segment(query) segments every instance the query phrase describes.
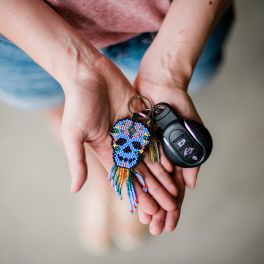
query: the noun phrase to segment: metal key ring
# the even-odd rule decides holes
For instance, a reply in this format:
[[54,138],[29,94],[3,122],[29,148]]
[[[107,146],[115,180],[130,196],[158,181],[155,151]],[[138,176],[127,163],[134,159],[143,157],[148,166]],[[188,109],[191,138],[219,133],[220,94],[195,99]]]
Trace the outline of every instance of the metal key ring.
[[[149,116],[151,114],[151,110],[153,107],[153,105],[149,98],[145,96],[140,95],[136,95],[134,96],[133,96],[129,99],[128,104],[128,110],[131,115],[133,115],[133,111],[132,113],[131,108],[132,102],[136,99],[141,99],[142,103],[147,102],[146,106],[148,107],[144,110],[148,110],[150,112],[145,116]],[[144,114],[140,112],[138,112],[141,114]]]

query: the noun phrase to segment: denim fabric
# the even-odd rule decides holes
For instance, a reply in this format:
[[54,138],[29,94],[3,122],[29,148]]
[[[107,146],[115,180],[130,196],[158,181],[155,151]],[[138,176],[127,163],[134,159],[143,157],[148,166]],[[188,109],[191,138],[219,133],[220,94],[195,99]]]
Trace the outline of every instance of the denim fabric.
[[25,53],[11,42],[2,36],[0,36],[0,98],[10,104],[21,108],[36,109],[40,109],[52,107],[64,103],[64,94],[59,84],[45,71],[37,64]]
[[235,16],[234,12],[234,8],[232,5],[227,11],[221,19],[216,26],[214,30],[208,39],[206,44],[198,61],[194,70],[191,81],[189,85],[189,92],[192,92],[206,85],[209,80],[213,77],[219,68],[223,58],[224,49],[224,45],[226,41],[232,26]]
[[[195,68],[188,89],[191,93],[198,89],[203,87],[216,72],[220,65],[222,60],[224,44],[226,40],[234,18],[234,10],[232,6],[224,15],[219,22],[212,33],[209,37]],[[120,68],[130,81],[134,80],[137,74],[140,62],[145,52],[148,48],[154,38],[156,33],[145,33],[137,37],[126,42],[116,45],[110,46],[102,50],[103,54],[113,61]]]
[[[14,44],[0,34],[0,99],[9,103],[17,107],[31,109],[45,109],[62,104],[64,101],[64,94],[58,82],[54,79],[25,53]],[[230,8],[223,17],[216,27],[214,31],[209,38],[195,69],[189,87],[189,91],[191,92],[201,87],[214,75],[220,64],[222,56],[224,43],[232,23],[234,15],[233,8]],[[131,81],[136,77],[140,62],[145,52],[151,43],[156,33],[145,33],[125,42],[110,46],[101,50],[102,53],[114,62]]]

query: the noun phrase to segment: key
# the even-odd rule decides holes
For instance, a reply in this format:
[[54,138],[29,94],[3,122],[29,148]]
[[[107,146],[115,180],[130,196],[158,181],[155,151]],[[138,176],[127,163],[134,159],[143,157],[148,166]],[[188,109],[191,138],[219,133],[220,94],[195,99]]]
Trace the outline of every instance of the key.
[[162,147],[165,154],[171,162],[175,165],[182,167],[195,167],[200,165],[206,161],[210,155],[212,150],[213,143],[212,138],[209,132],[206,127],[199,123],[191,120],[185,120],[180,117],[169,104],[165,103],[159,103],[153,107],[151,113],[151,117],[155,122],[160,129],[161,130],[161,134],[160,138],[162,143]]

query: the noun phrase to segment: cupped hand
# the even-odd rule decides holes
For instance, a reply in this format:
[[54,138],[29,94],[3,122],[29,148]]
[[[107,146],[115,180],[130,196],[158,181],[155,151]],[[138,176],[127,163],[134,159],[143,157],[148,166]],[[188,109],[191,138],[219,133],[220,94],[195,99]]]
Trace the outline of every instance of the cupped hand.
[[[79,191],[85,182],[87,177],[87,166],[84,145],[87,144],[96,155],[108,172],[113,165],[111,138],[109,132],[110,127],[119,119],[128,116],[127,103],[130,98],[137,93],[135,90],[117,67],[102,55],[94,64],[92,68],[80,67],[78,78],[67,82],[65,89],[65,105],[62,126],[62,134],[69,165],[72,178],[71,192]],[[173,211],[178,207],[175,198],[177,191],[176,186],[168,173],[161,165],[148,166],[143,162],[135,168],[145,177],[149,189],[149,193],[143,192],[142,188],[138,182],[135,183],[140,207],[142,212],[148,215],[154,215],[158,212],[159,207],[163,208],[167,211]],[[163,186],[155,177],[162,176],[164,182]],[[158,171],[160,175],[156,175]],[[155,172],[152,171],[155,167]]]
[[158,235],[164,231],[169,232],[170,232],[174,231],[176,227],[179,220],[180,214],[185,192],[185,184],[182,173],[182,169],[178,167],[177,167],[170,173],[171,177],[175,182],[177,184],[178,194],[176,199],[177,203],[177,207],[175,210],[171,211],[167,211],[160,207],[159,208],[156,214],[152,215],[152,216],[146,213],[145,212],[145,211],[141,209],[141,206],[139,206],[138,215],[139,213],[139,219],[142,224],[146,224],[149,225],[149,229],[151,234],[156,235]]
[[[139,75],[135,82],[135,85],[137,92],[150,98],[154,104],[158,103],[163,102],[169,103],[175,110],[179,115],[185,119],[193,120],[202,123],[201,119],[186,89],[182,89],[175,86],[172,86],[161,83],[158,83],[150,79],[144,78]],[[186,184],[189,188],[195,188],[196,180],[199,169],[199,166],[194,168],[183,168],[183,177]],[[172,171],[173,167],[171,163],[165,158],[165,155],[162,155],[161,163],[167,171]]]
[[[177,208],[174,210],[169,212],[160,207],[156,216],[149,216],[139,209],[139,218],[142,223],[149,224],[150,232],[155,235],[160,234],[163,230],[168,231],[173,231],[177,224],[180,214],[181,206],[183,201],[186,184],[190,189],[195,187],[199,167],[191,168],[182,168],[172,165],[166,157],[160,147],[161,153],[161,164],[164,169],[169,172],[172,178],[177,185],[178,192],[177,199]],[[134,85],[137,92],[145,96],[149,97],[154,104],[165,102],[169,103],[183,118],[193,120],[202,123],[201,119],[199,116],[191,99],[187,92],[187,89],[182,89],[182,87],[178,87],[172,82],[161,81],[156,77],[159,75],[152,75],[148,74],[146,75],[139,73]]]

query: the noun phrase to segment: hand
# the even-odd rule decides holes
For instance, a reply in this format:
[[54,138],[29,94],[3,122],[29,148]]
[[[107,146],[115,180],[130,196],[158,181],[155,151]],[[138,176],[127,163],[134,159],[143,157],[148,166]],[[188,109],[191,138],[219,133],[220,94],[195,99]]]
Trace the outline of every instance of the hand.
[[180,167],[176,167],[170,174],[172,178],[175,182],[177,186],[178,192],[177,198],[176,199],[177,203],[177,207],[175,210],[171,211],[166,211],[161,207],[160,206],[158,212],[153,215],[146,214],[143,210],[142,211],[140,205],[139,208],[138,213],[139,215],[139,219],[142,224],[148,224],[149,226],[150,233],[153,235],[158,235],[163,231],[170,232],[174,231],[177,225],[180,215],[182,203],[184,198],[185,190],[185,184],[182,173],[182,169]]
[[[160,70],[161,75],[157,74],[151,74],[151,72],[144,69],[139,72],[139,74],[134,84],[137,91],[141,94],[150,98],[154,104],[161,102],[166,102],[172,105],[179,114],[184,118],[202,122],[194,106],[190,97],[187,93],[186,89],[176,86],[174,81],[164,78],[167,75]],[[176,227],[180,214],[181,206],[183,201],[186,184],[190,189],[195,187],[197,175],[200,167],[192,168],[186,168],[174,167],[168,160],[162,152],[161,159],[161,164],[171,175],[177,185],[178,191],[177,202],[178,206],[175,211],[167,212],[162,208],[160,208],[157,214],[151,217],[147,215],[143,212],[139,210],[139,218],[142,223],[150,225],[150,232],[155,235],[160,234],[163,230],[168,231],[173,231]]]
[[[130,97],[136,94],[136,92],[119,70],[106,58],[102,56],[96,60],[92,68],[83,66],[78,69],[78,77],[71,81],[63,81],[65,93],[65,106],[62,127],[62,134],[69,165],[72,177],[72,185],[71,190],[75,192],[81,189],[86,180],[87,174],[87,166],[85,157],[84,144],[86,143],[96,155],[108,172],[113,164],[111,141],[109,133],[109,128],[119,119],[128,116],[127,103]],[[161,164],[149,164],[141,162],[136,169],[139,172],[146,178],[146,182],[149,188],[149,193],[144,193],[138,182],[135,183],[137,193],[138,197],[140,210],[146,214],[151,216],[157,213],[159,205],[167,211],[174,211],[177,206],[175,198],[177,191],[176,185]]]
[[[139,74],[134,84],[137,92],[150,98],[154,104],[161,102],[166,102],[170,104],[182,118],[193,120],[202,123],[202,121],[196,110],[194,105],[186,89],[180,88],[172,83],[168,82],[155,82],[155,78],[154,74],[151,79],[149,74],[147,78],[143,74]],[[194,168],[184,168],[182,169],[184,181],[189,188],[195,188],[196,180],[199,169],[199,166]],[[167,171],[172,171],[172,164],[165,158],[161,159],[161,163]],[[164,157],[164,155],[161,156]]]

